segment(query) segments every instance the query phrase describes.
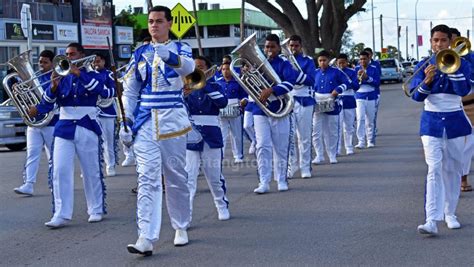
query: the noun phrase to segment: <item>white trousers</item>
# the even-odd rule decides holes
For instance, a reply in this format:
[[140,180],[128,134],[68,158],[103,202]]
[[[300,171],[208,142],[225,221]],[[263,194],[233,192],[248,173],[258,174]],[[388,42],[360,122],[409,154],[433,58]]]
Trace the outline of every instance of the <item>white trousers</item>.
[[463,167],[463,175],[468,175],[470,171],[472,159],[474,152],[474,127],[473,129],[473,133],[470,135],[466,136],[466,140],[464,148],[463,157],[463,163],[462,161]]
[[324,152],[323,141],[329,158],[332,161],[336,160],[336,154],[337,156],[339,138],[340,126],[339,115],[329,115],[325,113],[319,113],[315,112],[313,118],[313,128],[312,139],[314,148],[316,152],[316,157],[320,160],[324,160]]
[[248,111],[245,111],[244,114],[243,123],[243,127],[250,139],[251,143],[255,145],[256,140],[254,126],[254,122],[253,113]]
[[[304,107],[295,100],[295,105],[293,109],[292,117],[292,121],[291,125],[293,129],[292,130],[295,134],[292,142],[296,143],[296,139],[298,145],[298,158],[297,156],[295,151],[290,151],[290,165],[293,170],[289,170],[293,173],[297,170],[298,166],[298,159],[299,157],[299,167],[302,172],[311,172],[311,157],[312,125],[312,121],[314,106],[308,106]],[[294,148],[296,150],[296,146],[290,145],[290,148]]]
[[116,118],[110,117],[99,117],[99,121],[101,126],[102,131],[103,145],[103,150],[104,160],[107,168],[113,168],[117,163],[115,149],[116,141],[115,143],[116,134],[116,130],[115,126]]
[[288,153],[290,124],[288,115],[282,118],[274,118],[261,115],[254,115],[254,124],[256,136],[256,153],[258,168],[259,179],[261,184],[269,184],[271,180],[272,168],[274,172],[274,180],[279,183],[283,183],[287,182],[288,158]]
[[54,126],[49,126],[40,128],[28,126],[26,131],[27,139],[27,153],[25,165],[24,170],[24,183],[35,183],[36,181],[38,171],[41,158],[41,152],[44,146],[46,154],[49,162],[51,152],[51,148],[53,140]]
[[197,180],[199,173],[200,166],[202,166],[203,171],[207,181],[210,190],[213,197],[216,208],[228,208],[229,203],[226,196],[226,185],[224,176],[222,174],[222,148],[210,148],[208,144],[205,141],[203,151],[198,151],[186,150],[186,170],[188,174],[188,185],[190,193],[190,199],[191,217],[194,197],[197,189]]
[[234,118],[219,118],[220,120],[221,128],[223,139],[224,146],[223,151],[225,151],[226,143],[227,138],[230,132],[231,138],[232,150],[234,159],[243,159],[243,138],[242,125],[242,115]]
[[358,144],[365,146],[366,141],[369,143],[374,143],[374,128],[375,108],[375,104],[376,104],[375,100],[356,99],[357,106],[356,108],[357,126],[357,130],[356,132],[358,140]]
[[356,115],[356,110],[357,109],[353,108],[351,109],[342,109],[341,113],[340,114],[340,125],[342,125],[342,127],[340,127],[340,135],[338,147],[338,154],[341,154],[342,142],[343,140],[344,142],[344,146],[347,154],[347,151],[352,151],[353,149],[353,137],[355,129]]
[[87,206],[87,212],[89,215],[94,214],[101,214],[105,213],[105,186],[103,182],[103,177],[100,166],[100,150],[99,137],[93,132],[80,126],[76,126],[75,135],[74,140],[69,140],[58,137],[54,138],[53,160],[52,165],[53,171],[52,180],[54,203],[54,218],[59,217],[65,219],[71,219],[73,214],[74,198],[74,160],[76,154],[78,157],[83,176],[83,183]]
[[190,222],[190,198],[187,174],[185,169],[186,161],[186,135],[164,140],[156,141],[153,137],[152,120],[150,119],[144,123],[138,132],[133,147],[137,162],[138,182],[137,207],[137,213],[138,235],[153,242],[158,241],[161,227],[162,211],[162,175],[164,175],[166,190],[165,198],[172,226],[175,230],[180,229],[187,229]]
[[130,158],[135,159],[135,157],[133,149],[133,144],[130,146],[129,147],[123,144],[122,145],[123,152],[126,158]]
[[429,136],[422,136],[421,138],[423,145],[426,162],[428,166],[428,170],[426,188],[425,204],[426,220],[431,220],[442,221],[445,215],[455,215],[456,208],[459,200],[462,171],[462,159],[465,142],[465,137],[460,137],[451,139],[443,138],[437,138]]
[[382,95],[378,94],[377,99],[375,101],[375,105],[374,122],[374,129],[372,137],[372,142],[375,144],[378,128],[377,127],[377,118],[380,102],[380,96]]

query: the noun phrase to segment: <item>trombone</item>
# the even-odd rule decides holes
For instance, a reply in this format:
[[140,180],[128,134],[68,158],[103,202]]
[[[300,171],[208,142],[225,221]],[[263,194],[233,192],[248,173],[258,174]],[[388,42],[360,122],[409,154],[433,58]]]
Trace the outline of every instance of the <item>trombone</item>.
[[421,86],[421,84],[416,87],[410,91],[409,87],[412,80],[418,72],[422,70],[425,66],[429,64],[434,57],[435,59],[435,64],[438,70],[446,74],[451,74],[455,72],[460,68],[461,64],[461,57],[466,55],[470,52],[471,46],[469,39],[462,37],[457,37],[450,43],[451,49],[444,49],[432,55],[417,69],[409,79],[403,83],[402,87],[406,96],[411,97]]

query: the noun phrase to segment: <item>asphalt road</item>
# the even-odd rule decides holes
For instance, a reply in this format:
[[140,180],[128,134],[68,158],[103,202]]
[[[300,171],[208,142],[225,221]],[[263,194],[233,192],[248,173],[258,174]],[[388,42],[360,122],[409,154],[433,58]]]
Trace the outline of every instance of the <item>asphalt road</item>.
[[173,247],[173,233],[165,207],[160,241],[155,244],[154,256],[145,258],[127,253],[126,245],[135,241],[137,237],[135,220],[136,196],[129,191],[136,183],[134,168],[117,167],[118,176],[106,179],[108,214],[102,223],[88,224],[82,183],[76,170],[75,211],[73,221],[66,228],[51,230],[43,225],[51,216],[51,197],[47,185],[47,165],[44,155],[34,197],[24,197],[14,194],[12,189],[21,184],[25,152],[10,152],[4,148],[0,149],[1,174],[0,181],[0,266],[30,265],[39,266],[109,266],[159,265],[166,266],[289,266],[352,266],[356,265],[381,266],[418,266],[427,265],[450,266],[474,266],[474,192],[462,194],[457,214],[464,228],[450,231],[444,224],[439,224],[439,237],[429,238],[419,235],[416,230],[417,225],[424,222],[424,200],[426,167],[418,131],[421,105],[410,100],[403,95],[399,84],[382,85],[382,99],[379,113],[377,147],[356,151],[356,155],[339,157],[336,165],[327,164],[314,166],[312,179],[293,179],[287,192],[278,193],[275,184],[271,184],[271,193],[259,196],[252,192],[257,184],[256,165],[254,156],[247,156],[244,164],[236,165],[226,162],[224,172],[226,178],[232,219],[224,222],[219,221],[206,183],[201,177],[195,202],[192,226],[189,231],[190,244],[184,247]]

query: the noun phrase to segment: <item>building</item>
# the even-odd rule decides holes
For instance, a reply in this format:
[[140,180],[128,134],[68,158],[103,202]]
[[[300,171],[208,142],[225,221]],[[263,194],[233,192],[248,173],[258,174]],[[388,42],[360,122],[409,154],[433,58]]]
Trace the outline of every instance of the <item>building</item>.
[[[211,4],[208,10],[208,3],[200,3],[197,13],[197,20],[199,27],[201,42],[205,55],[209,57],[214,63],[219,63],[224,55],[229,54],[240,42],[240,8],[226,9],[220,9],[219,4]],[[260,11],[245,9],[245,23],[244,21],[245,36],[248,36],[257,31],[257,37],[260,42],[262,39],[273,30],[279,29],[276,23],[269,17]],[[198,46],[194,26],[184,35],[182,41],[190,44],[193,49],[193,55],[198,55]],[[147,23],[147,14],[138,14],[136,17],[140,28],[146,30],[148,26]],[[192,9],[188,12],[192,13]],[[173,35],[172,38],[176,39]]]

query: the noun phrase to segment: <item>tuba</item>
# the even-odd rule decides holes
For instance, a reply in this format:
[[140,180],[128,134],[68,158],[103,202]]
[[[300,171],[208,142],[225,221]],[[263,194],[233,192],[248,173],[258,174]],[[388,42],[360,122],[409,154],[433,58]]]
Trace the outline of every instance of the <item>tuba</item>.
[[[230,70],[233,76],[240,85],[249,95],[255,102],[268,116],[276,118],[282,118],[291,112],[294,104],[293,97],[287,94],[280,96],[271,95],[265,104],[259,100],[262,90],[270,87],[281,82],[281,80],[268,61],[256,43],[256,32],[250,36],[230,53],[239,55],[230,63]],[[269,102],[275,100],[280,101],[280,109],[274,113],[267,108]],[[233,69],[236,64],[249,67],[247,71],[243,71],[241,76]]]
[[50,112],[44,115],[40,115],[36,117],[29,116],[28,111],[31,106],[36,106],[41,102],[44,91],[43,85],[40,82],[30,63],[31,53],[31,49],[13,58],[6,63],[16,71],[16,72],[8,74],[3,80],[3,86],[10,98],[13,105],[15,105],[24,121],[27,126],[34,127],[42,127],[48,125],[54,115],[53,111]]

